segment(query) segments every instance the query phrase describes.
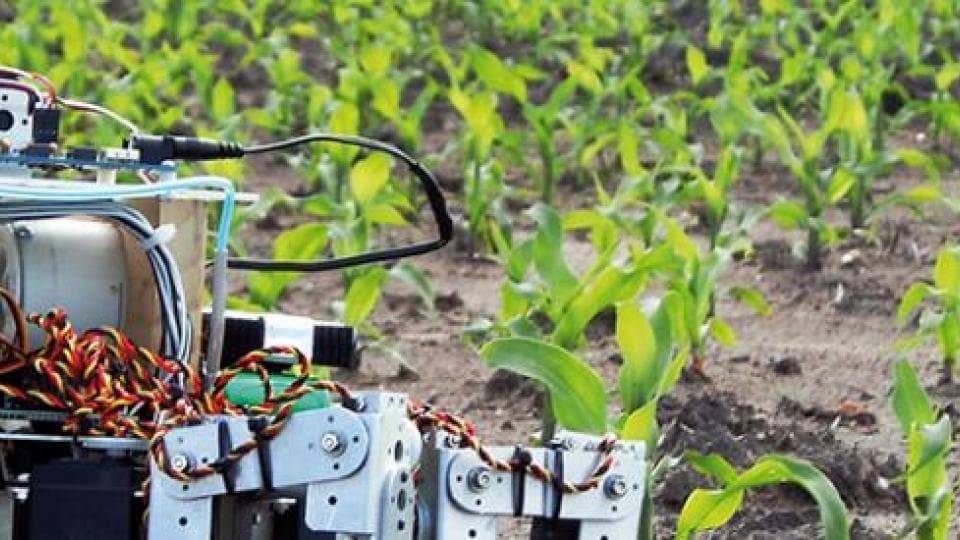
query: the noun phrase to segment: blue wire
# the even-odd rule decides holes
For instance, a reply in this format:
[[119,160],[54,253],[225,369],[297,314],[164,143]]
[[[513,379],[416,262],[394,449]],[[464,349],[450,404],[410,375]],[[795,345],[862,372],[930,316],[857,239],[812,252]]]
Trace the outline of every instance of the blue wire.
[[6,196],[26,199],[48,201],[92,201],[108,199],[125,199],[156,195],[164,195],[179,191],[194,189],[216,189],[224,192],[224,197],[215,245],[217,252],[227,252],[232,220],[235,209],[236,194],[232,182],[221,177],[205,176],[154,184],[106,186],[99,185],[83,189],[56,189],[9,185],[0,183],[0,197]]

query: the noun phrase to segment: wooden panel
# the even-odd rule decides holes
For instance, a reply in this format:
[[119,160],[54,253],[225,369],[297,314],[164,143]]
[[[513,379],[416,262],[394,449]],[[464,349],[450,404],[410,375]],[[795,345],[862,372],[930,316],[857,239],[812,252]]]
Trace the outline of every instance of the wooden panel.
[[[204,301],[204,284],[206,253],[207,222],[206,201],[189,198],[150,198],[131,201],[131,205],[139,210],[153,225],[172,224],[176,227],[176,234],[167,244],[180,269],[185,291],[188,310],[194,330],[190,362],[195,366],[199,365],[202,312]],[[125,329],[134,340],[147,346],[154,347],[159,346],[161,335],[160,315],[155,282],[142,248],[131,238],[125,240],[125,257],[128,273],[130,294],[128,298]]]

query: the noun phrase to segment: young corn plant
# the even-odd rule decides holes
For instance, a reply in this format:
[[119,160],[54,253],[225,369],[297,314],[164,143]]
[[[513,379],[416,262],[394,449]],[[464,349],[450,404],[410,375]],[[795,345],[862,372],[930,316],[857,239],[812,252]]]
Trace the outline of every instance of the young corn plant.
[[937,411],[924,390],[912,365],[907,360],[900,360],[895,364],[894,387],[891,401],[908,447],[906,469],[900,480],[905,484],[911,515],[909,522],[902,532],[902,537],[912,536],[920,540],[945,540],[949,537],[951,526],[956,527],[955,516],[952,512],[955,497],[948,469],[948,458],[953,446],[953,430],[949,415]]
[[850,538],[850,523],[847,510],[836,488],[828,478],[812,464],[804,460],[783,455],[771,454],[761,456],[751,468],[739,473],[728,461],[718,454],[703,455],[696,452],[688,452],[686,458],[696,471],[716,481],[719,487],[711,489],[698,488],[691,493],[684,503],[677,525],[676,539],[686,540],[699,532],[715,530],[727,523],[743,505],[745,496],[748,491],[768,486],[788,483],[797,485],[809,493],[819,507],[823,537],[829,540],[846,540]]
[[780,108],[778,116],[764,114],[755,120],[759,123],[760,131],[777,149],[781,159],[798,181],[803,201],[789,200],[778,200],[769,207],[769,216],[784,229],[804,229],[808,235],[804,248],[807,269],[818,270],[822,267],[823,249],[839,240],[839,233],[825,218],[826,209],[840,202],[850,190],[855,180],[852,174],[842,169],[820,168],[820,158],[826,142],[835,126],[823,125],[811,131],[805,131],[786,110]]
[[680,345],[685,329],[677,323],[678,313],[682,308],[682,298],[674,292],[667,292],[652,308],[649,315],[633,301],[618,303],[616,314],[616,337],[623,361],[619,375],[619,390],[622,412],[616,421],[621,438],[644,441],[646,445],[648,464],[642,514],[638,539],[645,540],[653,539],[653,509],[652,488],[672,462],[670,458],[656,455],[660,439],[660,429],[656,418],[660,400],[674,388],[687,362],[689,345]]
[[640,528],[637,537],[642,540],[652,540],[654,511],[651,490],[652,485],[673,462],[668,458],[658,456],[656,450],[661,436],[656,415],[659,400],[671,391],[679,379],[687,359],[688,348],[676,345],[675,338],[681,337],[684,328],[676,324],[677,316],[682,301],[676,293],[668,292],[647,313],[632,298],[616,304],[616,338],[624,361],[619,376],[620,414],[614,417],[608,415],[610,392],[597,372],[575,354],[546,340],[529,337],[510,337],[493,340],[480,349],[480,354],[490,367],[507,369],[531,378],[543,385],[552,399],[548,399],[555,422],[563,427],[599,434],[613,429],[622,439],[643,441],[647,445],[648,471]]
[[920,308],[919,324],[915,335],[902,341],[897,345],[902,349],[913,348],[931,339],[935,339],[944,363],[942,382],[951,383],[956,370],[958,357],[960,353],[960,247],[942,247],[938,254],[933,271],[932,283],[921,281],[912,284],[903,297],[897,312],[897,323],[902,326],[906,324],[917,309]]

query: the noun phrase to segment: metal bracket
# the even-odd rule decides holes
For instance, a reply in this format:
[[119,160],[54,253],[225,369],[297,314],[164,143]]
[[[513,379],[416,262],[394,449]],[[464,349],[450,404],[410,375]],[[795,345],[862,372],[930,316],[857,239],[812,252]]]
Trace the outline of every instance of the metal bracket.
[[[471,539],[497,539],[497,516],[513,516],[518,508],[522,516],[536,518],[549,524],[558,520],[577,522],[578,539],[627,538],[636,533],[641,513],[646,468],[643,443],[619,443],[614,450],[616,460],[612,468],[600,480],[600,487],[589,492],[561,495],[554,486],[527,475],[522,475],[523,489],[515,489],[513,473],[491,470],[473,450],[456,448],[457,441],[448,433],[433,433],[427,441],[423,459],[424,483],[421,487],[421,538],[432,540]],[[530,457],[567,481],[578,482],[588,477],[597,467],[599,456],[596,449],[601,439],[571,434],[561,434],[556,449],[528,449]],[[510,460],[516,450],[510,447],[494,447],[487,449],[498,459]],[[515,494],[523,493],[523,501],[514,501]],[[562,456],[562,472],[557,461],[557,452]]]
[[[213,528],[214,496],[232,493],[254,492],[265,490],[264,472],[269,472],[271,487],[303,495],[305,526],[314,531],[396,540],[412,538],[415,514],[413,469],[421,453],[421,437],[408,418],[406,397],[400,394],[373,393],[359,395],[366,408],[359,414],[338,406],[295,413],[276,438],[269,442],[269,451],[262,455],[252,452],[239,460],[230,472],[230,483],[218,474],[191,482],[181,482],[166,475],[151,461],[151,475],[149,538],[208,539]],[[227,426],[231,446],[235,447],[254,437],[247,417],[215,417],[210,423],[173,430],[165,436],[166,451],[174,463],[184,467],[213,462],[223,453],[219,446],[221,423]],[[263,468],[264,455],[269,467],[267,471]]]

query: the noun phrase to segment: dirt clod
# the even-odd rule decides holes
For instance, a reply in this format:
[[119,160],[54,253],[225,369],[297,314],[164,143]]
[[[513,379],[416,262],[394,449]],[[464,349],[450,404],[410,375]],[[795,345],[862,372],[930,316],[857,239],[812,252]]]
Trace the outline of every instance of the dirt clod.
[[794,357],[784,357],[777,359],[770,359],[770,367],[777,375],[790,376],[802,375],[802,369],[799,360]]

